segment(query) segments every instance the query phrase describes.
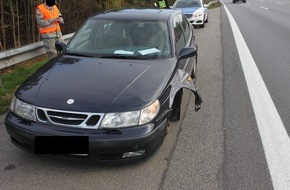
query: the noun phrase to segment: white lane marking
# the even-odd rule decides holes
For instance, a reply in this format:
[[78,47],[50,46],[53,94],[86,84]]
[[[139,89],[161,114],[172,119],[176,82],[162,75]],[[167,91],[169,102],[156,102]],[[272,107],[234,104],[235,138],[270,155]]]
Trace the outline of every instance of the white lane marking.
[[258,128],[262,142],[274,189],[277,190],[289,190],[290,186],[290,140],[284,125],[268,91],[260,73],[242,35],[234,19],[224,3],[223,4],[229,19],[233,32],[241,63],[244,73],[250,96]]
[[262,9],[268,10],[269,8],[261,6],[258,7]]

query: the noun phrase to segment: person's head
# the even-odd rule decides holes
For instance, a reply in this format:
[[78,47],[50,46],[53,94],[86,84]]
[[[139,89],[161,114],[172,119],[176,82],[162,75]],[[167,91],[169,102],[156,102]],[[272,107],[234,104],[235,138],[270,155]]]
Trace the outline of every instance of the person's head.
[[50,7],[55,5],[56,1],[54,0],[45,0],[46,5]]

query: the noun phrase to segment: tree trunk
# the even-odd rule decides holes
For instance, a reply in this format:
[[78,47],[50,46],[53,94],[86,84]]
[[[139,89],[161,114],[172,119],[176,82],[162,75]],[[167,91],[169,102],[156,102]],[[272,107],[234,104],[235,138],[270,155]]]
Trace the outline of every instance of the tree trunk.
[[[31,29],[31,24],[30,19],[31,21],[31,14],[30,16],[31,10],[30,8],[31,4],[30,2],[32,1],[29,0],[27,4],[27,8],[26,19],[26,27],[30,29]],[[31,43],[32,41],[31,36],[31,32],[27,32],[27,43]]]
[[21,47],[21,40],[20,25],[20,21],[19,8],[18,1],[16,1],[16,10],[17,24],[17,47]]
[[12,24],[11,29],[12,34],[13,42],[14,47],[17,47],[16,38],[15,22],[15,17],[13,5],[12,0],[9,0],[10,10],[11,16],[11,20]]
[[1,30],[2,46],[2,50],[5,50],[6,48],[6,32],[5,28],[4,15],[4,9],[3,0],[0,0],[0,4],[1,18],[1,22],[0,20],[1,24]]

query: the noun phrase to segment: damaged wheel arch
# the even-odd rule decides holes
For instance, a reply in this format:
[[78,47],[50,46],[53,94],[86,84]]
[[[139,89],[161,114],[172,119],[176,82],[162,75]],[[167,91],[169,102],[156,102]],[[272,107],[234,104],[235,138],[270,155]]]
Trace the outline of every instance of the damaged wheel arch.
[[197,90],[196,86],[195,86],[193,81],[189,74],[184,71],[180,69],[178,69],[170,84],[171,86],[170,96],[169,107],[172,111],[170,116],[170,120],[175,121],[179,120],[180,118],[180,109],[183,92],[183,89],[187,89],[191,91],[195,96],[195,111],[198,111],[201,107],[202,99],[200,95]]

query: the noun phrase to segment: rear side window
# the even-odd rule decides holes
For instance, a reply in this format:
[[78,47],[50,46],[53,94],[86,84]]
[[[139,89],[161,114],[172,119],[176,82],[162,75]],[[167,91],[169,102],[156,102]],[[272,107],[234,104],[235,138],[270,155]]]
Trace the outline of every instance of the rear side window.
[[176,54],[179,54],[180,50],[184,47],[186,42],[182,26],[182,23],[180,19],[178,18],[183,16],[181,15],[183,14],[178,14],[180,15],[175,16],[173,20],[173,26],[174,28],[175,40]]

